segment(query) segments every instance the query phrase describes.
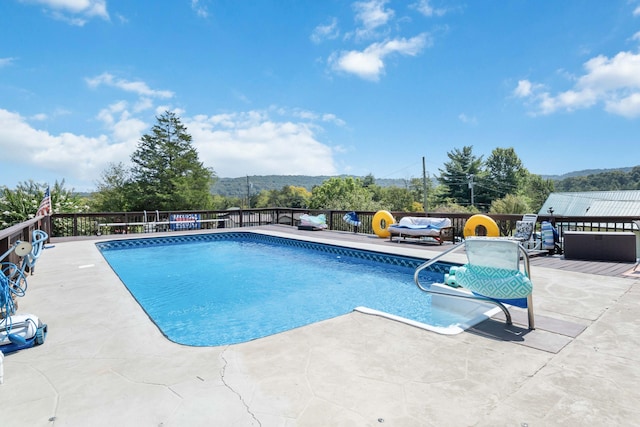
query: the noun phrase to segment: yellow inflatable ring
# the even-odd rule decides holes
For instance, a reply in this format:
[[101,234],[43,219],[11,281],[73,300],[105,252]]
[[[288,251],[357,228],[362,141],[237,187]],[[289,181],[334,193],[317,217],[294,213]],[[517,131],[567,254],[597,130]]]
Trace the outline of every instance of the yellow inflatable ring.
[[390,232],[388,230],[389,225],[395,224],[395,219],[390,212],[383,210],[377,212],[373,217],[372,222],[372,227],[374,232],[377,236],[381,238],[385,238],[390,236]]
[[500,237],[500,232],[498,226],[495,221],[491,218],[485,215],[477,214],[472,216],[466,221],[463,232],[464,237],[466,238],[470,236],[476,236],[476,229],[478,226],[482,226],[486,229],[487,233],[487,237]]

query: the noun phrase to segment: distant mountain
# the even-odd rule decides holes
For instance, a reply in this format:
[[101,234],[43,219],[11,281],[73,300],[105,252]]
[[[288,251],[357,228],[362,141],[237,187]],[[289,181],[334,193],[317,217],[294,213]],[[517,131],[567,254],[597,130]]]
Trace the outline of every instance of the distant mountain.
[[[302,187],[310,191],[314,188],[333,176],[315,176],[293,175],[268,175],[266,176],[253,176],[234,178],[219,178],[216,183],[212,188],[212,193],[227,197],[246,197],[249,189],[251,194],[256,194],[263,190],[280,190],[286,186],[291,186]],[[407,180],[403,179],[375,179],[375,183],[382,187],[395,186],[404,188],[407,184]],[[342,175],[339,177],[346,177],[350,175]]]
[[627,173],[631,171],[634,167],[626,167],[624,168],[600,169],[590,169],[577,171],[566,173],[562,175],[540,175],[544,179],[550,179],[555,181],[559,181],[567,178],[578,177],[582,176],[595,175],[608,172],[613,172],[617,171]]
[[565,178],[554,182],[555,192],[574,192],[597,191],[634,190],[640,189],[640,167],[626,168],[589,171],[584,171],[583,174],[575,173],[571,176]]
[[[219,178],[213,187],[211,192],[227,197],[246,197],[248,189],[253,196],[263,190],[279,190],[286,186],[303,187],[310,191],[317,186],[333,176],[278,175],[267,175],[265,176],[253,176],[234,178]],[[542,175],[542,179],[550,179],[557,182],[557,191],[569,191],[564,184],[564,180],[572,181],[572,178],[602,175],[594,179],[589,184],[581,183],[586,188],[570,191],[587,191],[597,189],[610,189],[610,184],[606,183],[604,178],[608,173],[615,172],[629,173],[634,167],[624,168],[579,170],[561,175]],[[408,185],[409,181],[405,179],[375,179],[375,183],[382,187],[394,186],[404,188]],[[433,184],[438,185],[437,179],[432,177]],[[340,177],[346,177],[351,175],[340,175]],[[365,177],[355,177],[363,179]]]

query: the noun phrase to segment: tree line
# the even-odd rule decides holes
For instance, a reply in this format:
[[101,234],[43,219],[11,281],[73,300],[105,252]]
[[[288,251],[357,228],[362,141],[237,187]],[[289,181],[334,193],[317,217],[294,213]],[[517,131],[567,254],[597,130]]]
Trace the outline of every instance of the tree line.
[[[447,153],[448,158],[437,176],[402,180],[400,185],[380,186],[372,174],[362,178],[349,176],[329,177],[309,189],[300,186],[284,185],[279,189],[253,189],[248,181],[246,194],[239,196],[223,196],[213,191],[217,180],[215,171],[201,162],[186,128],[174,113],[168,111],[156,118],[157,122],[148,134],[143,135],[131,157],[131,167],[120,163],[109,165],[101,174],[94,193],[82,196],[70,189],[65,188],[64,181],[55,183],[51,189],[53,213],[152,211],[222,210],[234,207],[253,208],[276,207],[369,211],[384,209],[392,211],[468,212],[509,213],[518,214],[538,211],[550,193],[556,191],[576,191],[640,189],[640,167],[632,168],[629,172],[612,171],[586,176],[574,176],[556,182],[531,173],[524,167],[513,148],[495,148],[486,159],[473,153],[473,145],[456,148]],[[47,185],[29,181],[20,183],[13,189],[0,186],[0,222],[4,228],[34,217]]]
[[[310,191],[315,187],[321,184],[328,179],[336,176],[325,175],[317,176],[295,175],[248,175],[243,177],[227,178],[222,177],[217,178],[212,190],[212,194],[218,194],[225,197],[244,197],[249,193],[256,194],[263,190],[279,190],[287,186],[302,187]],[[375,178],[375,183],[383,187],[395,186],[400,187],[405,187],[407,182],[406,178]],[[342,178],[351,177],[357,178],[358,176],[344,174],[337,177]]]

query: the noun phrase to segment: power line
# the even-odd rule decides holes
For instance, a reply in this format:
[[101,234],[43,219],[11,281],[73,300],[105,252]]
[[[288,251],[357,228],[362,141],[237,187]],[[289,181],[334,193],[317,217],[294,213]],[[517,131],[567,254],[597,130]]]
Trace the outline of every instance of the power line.
[[379,178],[384,179],[391,177],[389,176],[395,175],[408,169],[411,168],[415,167],[415,166],[420,164],[420,161],[416,161],[418,162],[412,163],[403,167],[402,168],[387,174],[387,175],[382,176]]

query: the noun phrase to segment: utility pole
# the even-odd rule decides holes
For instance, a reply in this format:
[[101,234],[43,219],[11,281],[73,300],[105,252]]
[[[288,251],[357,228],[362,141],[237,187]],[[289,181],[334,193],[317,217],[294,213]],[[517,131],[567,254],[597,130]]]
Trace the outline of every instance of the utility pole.
[[423,176],[423,205],[425,213],[427,213],[428,209],[427,202],[427,188],[425,159],[424,155],[422,158]]
[[471,174],[468,177],[468,187],[470,190],[471,202],[471,206],[474,206],[474,184],[475,184],[473,180],[475,175]]
[[248,175],[247,175],[246,179],[247,185],[247,205],[249,209],[251,208],[250,193],[250,191],[251,183],[250,183]]

